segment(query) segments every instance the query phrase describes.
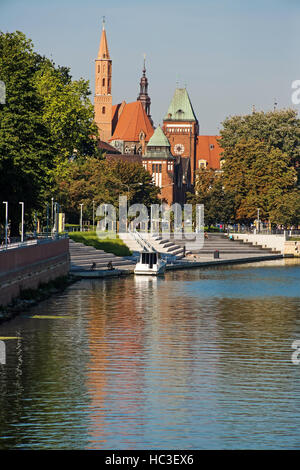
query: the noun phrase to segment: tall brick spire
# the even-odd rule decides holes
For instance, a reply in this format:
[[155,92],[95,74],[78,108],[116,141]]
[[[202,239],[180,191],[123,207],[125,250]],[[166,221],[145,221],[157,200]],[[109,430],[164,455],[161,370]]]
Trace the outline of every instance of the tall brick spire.
[[109,55],[104,18],[103,20],[102,33],[97,58],[95,61],[95,90],[94,107],[95,121],[98,128],[99,134],[101,140],[108,141],[112,134],[112,101],[111,88],[112,66],[112,62]]
[[98,56],[97,58],[100,59],[108,59],[110,58],[108,48],[106,33],[105,26],[105,20],[103,17],[102,29],[102,33],[99,47]]

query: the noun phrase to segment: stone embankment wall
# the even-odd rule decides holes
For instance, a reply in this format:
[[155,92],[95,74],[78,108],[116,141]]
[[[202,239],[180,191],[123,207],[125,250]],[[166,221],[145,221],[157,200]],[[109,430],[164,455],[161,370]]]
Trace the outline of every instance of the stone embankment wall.
[[300,255],[300,241],[287,241],[285,242],[284,253],[286,255],[293,255],[299,257]]
[[241,240],[246,243],[251,243],[254,245],[258,245],[264,248],[268,248],[281,253],[282,254],[287,255],[300,256],[300,241],[292,241],[285,239],[288,238],[286,235],[275,235],[253,234],[233,234],[233,238],[236,240]]
[[284,249],[286,240],[284,235],[279,235],[255,234],[241,234],[237,233],[232,235],[235,240],[241,240],[246,243],[251,243],[251,244],[260,246],[264,248],[268,248],[280,253],[284,254]]
[[36,245],[26,246],[5,251],[0,251],[0,306],[4,306],[10,303],[12,300],[20,295],[21,290],[38,288],[41,283],[46,283],[59,277],[69,274],[69,239],[61,239],[55,240],[44,241]]

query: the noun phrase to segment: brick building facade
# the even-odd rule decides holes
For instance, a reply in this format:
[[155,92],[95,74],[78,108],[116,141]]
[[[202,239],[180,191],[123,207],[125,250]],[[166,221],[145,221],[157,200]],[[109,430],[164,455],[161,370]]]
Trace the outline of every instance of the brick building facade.
[[[154,131],[153,123],[150,112],[151,100],[148,94],[148,80],[146,76],[145,58],[140,83],[139,94],[135,102],[128,103],[124,102],[112,106],[111,82],[112,74],[112,63],[109,54],[105,28],[103,23],[102,32],[98,54],[95,64],[95,119],[99,132],[100,139],[106,142],[116,149],[119,153],[117,158],[122,158],[136,161],[135,156],[140,155],[139,160],[151,175],[155,184],[161,188],[161,198],[169,204],[176,202],[184,203],[186,191],[192,191],[198,169],[207,168],[220,169],[221,148],[218,144],[218,136],[199,136],[199,124],[193,109],[191,101],[186,88],[177,88],[175,92],[163,121],[163,125]],[[112,151],[109,158],[113,158]]]

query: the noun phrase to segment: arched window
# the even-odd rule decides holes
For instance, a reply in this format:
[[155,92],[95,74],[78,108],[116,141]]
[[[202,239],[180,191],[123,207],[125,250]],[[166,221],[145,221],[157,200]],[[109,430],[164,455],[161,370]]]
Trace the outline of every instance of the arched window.
[[98,73],[100,73],[100,65],[98,65]]
[[102,114],[106,114],[105,113],[106,109],[105,111],[105,106],[103,106],[102,109]]
[[103,78],[102,81],[102,86],[105,86],[105,78]]

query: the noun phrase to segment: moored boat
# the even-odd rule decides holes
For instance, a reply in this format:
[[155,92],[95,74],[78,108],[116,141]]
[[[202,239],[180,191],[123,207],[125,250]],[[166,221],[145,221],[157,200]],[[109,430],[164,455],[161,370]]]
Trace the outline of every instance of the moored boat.
[[153,251],[144,251],[140,253],[140,258],[134,270],[134,274],[153,275],[160,275],[164,273],[166,268],[166,262],[161,258],[160,253]]

